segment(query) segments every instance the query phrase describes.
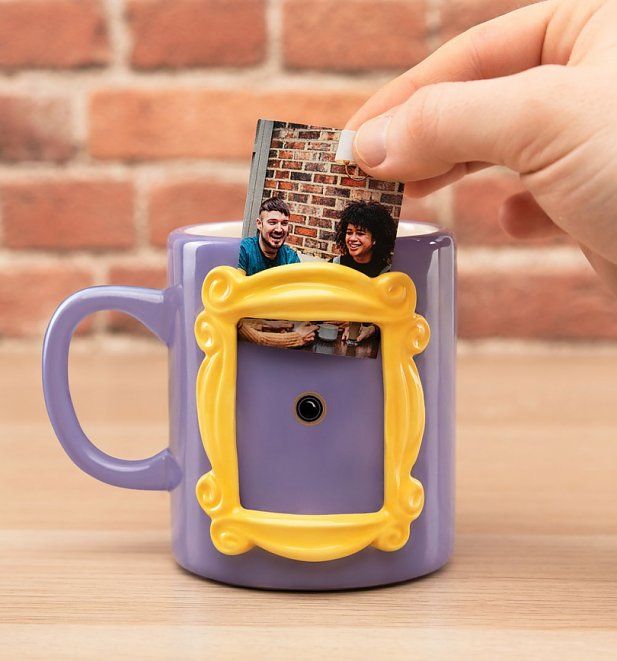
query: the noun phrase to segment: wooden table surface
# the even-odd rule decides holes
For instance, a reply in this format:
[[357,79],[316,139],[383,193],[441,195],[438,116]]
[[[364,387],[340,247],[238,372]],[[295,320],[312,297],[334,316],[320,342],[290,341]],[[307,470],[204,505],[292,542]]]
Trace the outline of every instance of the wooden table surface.
[[[511,353],[465,352],[458,363],[457,538],[454,557],[446,568],[429,577],[393,587],[343,593],[279,593],[234,588],[193,577],[176,566],[170,554],[168,496],[164,493],[123,491],[97,482],[74,467],[63,453],[48,424],[42,402],[37,351],[0,346],[0,503],[0,657],[5,659],[180,658],[244,659],[249,658],[554,659],[616,659],[617,647],[617,351],[576,349]],[[110,347],[103,341],[87,340],[72,350],[71,377],[77,410],[89,435],[105,450],[127,458],[140,458],[164,447],[166,435],[166,357],[161,347],[145,342]]]

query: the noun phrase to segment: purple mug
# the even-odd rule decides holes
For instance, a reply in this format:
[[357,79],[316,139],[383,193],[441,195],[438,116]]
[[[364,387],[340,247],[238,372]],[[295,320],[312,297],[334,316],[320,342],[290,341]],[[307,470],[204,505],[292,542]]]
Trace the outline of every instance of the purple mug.
[[[170,491],[174,559],[185,569],[208,578],[241,586],[276,589],[325,590],[367,587],[403,581],[435,571],[449,561],[454,539],[454,375],[455,353],[455,245],[450,233],[430,224],[400,221],[392,268],[411,277],[417,292],[417,313],[424,317],[432,330],[428,347],[415,358],[424,394],[425,424],[423,439],[412,474],[424,486],[424,506],[405,545],[395,552],[369,547],[335,560],[308,562],[282,557],[257,547],[233,556],[215,549],[210,534],[210,519],[198,502],[195,491],[198,480],[211,469],[200,435],[195,396],[197,374],[204,357],[195,340],[194,325],[202,309],[201,290],[205,278],[215,267],[237,265],[242,223],[238,222],[203,224],[175,230],[169,237],[169,286],[164,290],[117,286],[92,287],[75,293],[60,305],[49,324],[43,348],[43,384],[47,409],[55,432],[68,455],[82,470],[108,484],[135,489]],[[243,342],[237,344],[236,439],[239,489],[243,507],[270,512],[325,514],[375,512],[384,499],[384,424],[382,367],[379,360],[334,357],[265,347]],[[68,384],[68,352],[73,331],[85,316],[101,310],[120,310],[138,319],[170,348],[169,371],[170,447],[149,458],[136,461],[116,459],[97,449],[84,434],[75,415]],[[301,424],[293,410],[298,397],[307,392],[318,392],[328,411],[319,425]]]

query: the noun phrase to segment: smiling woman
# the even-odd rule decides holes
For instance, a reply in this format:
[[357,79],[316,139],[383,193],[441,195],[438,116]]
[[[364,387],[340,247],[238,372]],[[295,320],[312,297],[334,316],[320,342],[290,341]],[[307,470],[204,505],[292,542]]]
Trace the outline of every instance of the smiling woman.
[[336,229],[336,245],[341,254],[333,258],[332,261],[358,270],[370,277],[374,277],[389,270],[391,258],[396,237],[396,224],[386,207],[376,202],[357,201],[349,203],[342,213]]

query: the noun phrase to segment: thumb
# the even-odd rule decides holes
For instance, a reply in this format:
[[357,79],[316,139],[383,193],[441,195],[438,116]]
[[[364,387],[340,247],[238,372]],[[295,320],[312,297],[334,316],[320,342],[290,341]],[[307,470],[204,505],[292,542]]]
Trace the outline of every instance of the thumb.
[[428,85],[419,89],[403,104],[392,111],[369,120],[360,127],[354,142],[354,152],[357,164],[368,174],[379,179],[401,181],[419,181],[448,173],[458,164],[478,161],[507,166],[520,173],[539,170],[550,156],[551,148],[558,149],[556,142],[568,124],[566,114],[560,105],[572,89],[571,69],[559,66],[543,66],[507,77],[467,82],[447,82]]

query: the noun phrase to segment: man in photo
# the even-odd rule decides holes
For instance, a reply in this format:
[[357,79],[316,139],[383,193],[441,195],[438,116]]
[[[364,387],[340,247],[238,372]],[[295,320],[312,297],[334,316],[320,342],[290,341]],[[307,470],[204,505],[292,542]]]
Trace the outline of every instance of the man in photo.
[[[257,230],[256,236],[244,238],[241,242],[238,267],[249,276],[273,267],[301,262],[295,250],[285,245],[289,232],[289,224],[290,210],[286,203],[277,196],[264,201],[260,206],[258,218],[256,222]],[[254,343],[274,347],[301,347],[314,341],[318,326],[308,323],[299,324],[295,330],[293,322],[281,322],[252,319],[242,319],[237,326],[241,337]]]
[[281,199],[277,197],[272,197],[261,204],[259,211],[259,216],[256,222],[257,230],[257,235],[245,238],[241,241],[238,268],[242,270],[249,276],[270,268],[300,262],[300,258],[294,249],[285,244],[289,234],[289,226],[290,210],[287,204]]

